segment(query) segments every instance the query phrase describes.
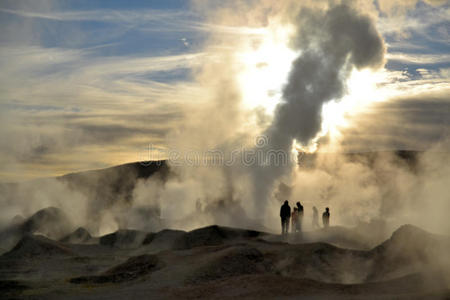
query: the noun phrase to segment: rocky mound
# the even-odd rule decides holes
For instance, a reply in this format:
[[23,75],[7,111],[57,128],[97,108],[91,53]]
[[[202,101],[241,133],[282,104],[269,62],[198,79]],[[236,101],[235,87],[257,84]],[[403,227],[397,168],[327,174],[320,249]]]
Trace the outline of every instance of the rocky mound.
[[102,245],[113,247],[129,249],[134,248],[141,246],[147,235],[147,233],[142,231],[134,230],[119,230],[115,232],[110,234],[100,237],[99,242]]
[[264,257],[262,253],[255,248],[244,246],[228,247],[221,251],[215,252],[211,255],[205,258],[206,263],[195,271],[187,280],[188,283],[193,284],[231,277],[248,274],[256,274],[263,273],[270,270],[271,268],[270,264],[264,262]]
[[218,225],[211,226],[202,228],[191,231],[185,234],[178,239],[177,239],[175,247],[178,249],[188,249],[196,247],[205,246],[219,245],[223,244],[226,238],[225,233]]
[[326,229],[322,229],[314,231],[309,232],[305,232],[302,237],[302,242],[324,242],[329,243],[342,248],[354,249],[365,250],[369,250],[375,246],[369,237],[364,236],[355,230],[339,226],[333,226]]
[[147,246],[153,250],[157,251],[165,250],[174,249],[176,244],[178,240],[182,239],[182,238],[186,233],[185,231],[173,230],[166,229],[161,231],[157,233],[148,233],[143,241],[143,245]]
[[16,215],[11,219],[10,224],[10,225],[15,226],[22,224],[25,220],[25,218],[21,215]]
[[43,236],[35,235],[31,235],[27,234],[22,238],[12,250],[4,254],[1,258],[12,258],[16,259],[37,257],[42,258],[53,256],[66,256],[73,255],[72,251],[64,245],[58,242],[49,239]]
[[85,228],[81,227],[75,230],[75,231],[61,239],[60,241],[64,243],[78,244],[82,243],[86,243],[92,240],[92,236],[90,234]]
[[153,255],[139,255],[141,256],[131,257],[125,262],[114,267],[104,272],[99,275],[93,276],[84,276],[73,278],[69,282],[77,284],[84,283],[95,283],[99,284],[104,283],[117,283],[134,280],[162,268],[164,264],[159,260],[157,256]]
[[73,229],[67,217],[62,210],[54,207],[49,207],[40,210],[28,218],[24,218],[19,215],[15,216],[7,227],[0,231],[0,249],[1,253],[11,250],[20,240],[25,234],[40,234],[48,237],[51,239],[57,240],[71,232]]
[[329,283],[303,278],[297,278],[280,276],[273,274],[252,274],[225,278],[221,280],[211,281],[195,285],[189,285],[170,290],[171,298],[196,299],[301,299],[412,299],[447,299],[450,295],[450,290],[444,289],[433,290],[425,284],[422,276],[418,274],[384,282],[357,284],[343,284]]
[[365,278],[367,271],[367,260],[364,251],[342,249],[326,243],[314,243],[306,244],[292,245],[288,247],[284,246],[269,250],[276,272],[284,276],[299,278],[307,278],[326,282],[343,283],[359,283]]
[[18,226],[10,226],[5,229],[0,231],[0,255],[12,249],[18,242],[23,236],[23,233],[19,230]]
[[369,254],[373,262],[373,268],[368,276],[367,280],[372,281],[398,277],[415,272],[421,271],[425,268],[429,269],[436,268],[438,269],[440,265],[449,264],[448,253],[450,253],[450,239],[432,234],[412,225],[403,225],[392,234],[391,238],[373,249]]
[[68,216],[60,209],[55,207],[48,207],[38,211],[34,214],[25,220],[20,226],[21,231],[25,233],[39,233],[44,235],[52,239],[59,239],[72,231],[73,227],[69,220]]
[[[89,244],[69,245],[52,241],[44,237],[28,235],[18,243],[14,249],[0,258],[0,279],[7,280],[20,277],[20,282],[29,286],[27,294],[51,298],[58,297],[62,293],[69,298],[115,298],[130,295],[134,298],[218,298],[222,297],[237,298],[325,298],[340,297],[344,299],[353,298],[411,298],[418,295],[424,297],[448,295],[449,279],[448,266],[443,264],[443,259],[448,259],[449,247],[448,238],[431,234],[413,226],[403,226],[393,233],[390,239],[369,251],[344,249],[325,243],[309,243],[293,244],[277,241],[272,242],[261,239],[267,235],[259,232],[216,226],[211,226],[187,232],[167,229],[157,233],[149,233],[132,230],[121,230],[102,237],[102,245]],[[4,282],[5,288],[10,291],[10,295],[19,297],[23,287],[14,282]],[[62,280],[55,285],[49,285],[49,279],[70,278],[69,282]],[[75,232],[82,236],[89,233],[81,229]],[[93,284],[106,284],[105,286],[92,289]],[[129,257],[117,264],[117,257]],[[25,257],[33,257],[32,262]]]
[[245,239],[256,238],[263,235],[263,233],[257,231],[249,230],[236,229],[214,225],[194,230],[187,233],[180,237],[175,243],[175,249],[190,249],[195,247],[208,246],[212,246],[221,245],[227,242],[234,241],[238,239]]

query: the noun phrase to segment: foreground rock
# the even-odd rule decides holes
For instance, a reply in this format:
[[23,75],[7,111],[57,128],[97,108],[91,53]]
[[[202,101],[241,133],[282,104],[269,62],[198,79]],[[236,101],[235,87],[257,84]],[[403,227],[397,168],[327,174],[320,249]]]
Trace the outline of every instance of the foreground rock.
[[27,218],[19,216],[14,217],[10,225],[4,229],[0,231],[1,249],[2,253],[9,251],[20,239],[26,235],[33,234],[38,234],[43,235],[51,239],[58,240],[69,233],[73,230],[73,226],[69,220],[68,216],[60,209],[55,207],[48,207],[40,210]]
[[78,284],[82,283],[95,283],[99,284],[104,283],[117,283],[134,280],[138,278],[146,275],[158,269],[162,268],[163,264],[158,258],[157,256],[151,255],[140,255],[142,256],[132,257],[127,260],[127,261],[112,268],[104,272],[99,275],[93,276],[84,276],[73,278],[69,282]]
[[178,238],[175,244],[176,249],[188,249],[196,247],[206,246],[221,245],[231,241],[235,241],[245,239],[256,238],[265,234],[251,230],[244,230],[225,227],[221,227],[216,225],[206,227],[194,230],[187,233],[183,235]]
[[31,258],[48,258],[54,256],[70,256],[74,254],[71,249],[63,244],[49,239],[43,236],[35,235],[25,235],[12,250],[6,253],[1,257],[6,258],[16,259]]
[[145,232],[134,230],[119,230],[115,232],[110,234],[100,237],[99,242],[102,245],[113,247],[122,248],[135,248],[140,247],[148,234]]
[[[450,278],[449,266],[446,262],[450,248],[448,238],[431,234],[416,227],[408,225],[400,228],[387,240],[371,250],[358,250],[341,248],[322,242],[292,244],[277,240],[277,236],[259,232],[218,226],[211,226],[187,232],[174,230],[164,230],[157,233],[150,233],[132,230],[122,230],[97,238],[95,243],[79,243],[88,233],[81,229],[71,234],[62,242],[57,242],[41,236],[27,235],[8,253],[0,257],[0,278],[8,292],[8,297],[19,298],[27,294],[36,298],[93,299],[153,298],[158,299],[174,299],[216,298],[231,299],[280,298],[295,299],[299,297],[316,298],[379,298],[444,297],[449,296]],[[345,230],[331,230],[322,236],[336,240],[348,239]],[[345,238],[332,236],[344,232]]]
[[64,243],[79,244],[93,242],[93,238],[87,230],[82,227],[80,227],[70,234],[63,237],[60,241]]

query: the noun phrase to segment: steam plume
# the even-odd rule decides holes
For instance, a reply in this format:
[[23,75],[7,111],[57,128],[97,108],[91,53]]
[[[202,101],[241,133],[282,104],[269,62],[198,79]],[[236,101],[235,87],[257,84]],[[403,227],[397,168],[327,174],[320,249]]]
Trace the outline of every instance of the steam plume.
[[[294,47],[301,52],[300,56],[293,62],[288,81],[283,91],[283,102],[277,106],[273,122],[266,131],[268,142],[265,151],[281,150],[289,154],[294,139],[304,145],[310,145],[321,129],[322,118],[321,111],[323,104],[333,99],[338,100],[345,94],[346,80],[353,68],[377,68],[383,65],[385,48],[382,38],[377,31],[373,22],[368,16],[360,14],[357,10],[345,4],[341,4],[330,8],[326,11],[310,8],[303,8],[295,19],[297,31],[291,42]],[[255,191],[255,199],[267,199],[270,195],[270,189],[273,189],[275,181],[281,176],[286,175],[291,168],[282,166],[275,166],[269,169],[259,167],[255,168],[254,184],[258,183],[258,187]]]

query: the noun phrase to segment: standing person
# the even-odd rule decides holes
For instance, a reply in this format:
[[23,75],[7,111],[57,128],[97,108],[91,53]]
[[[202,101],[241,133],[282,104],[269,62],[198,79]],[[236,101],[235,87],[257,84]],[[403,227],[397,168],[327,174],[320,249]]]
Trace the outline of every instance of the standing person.
[[312,225],[313,229],[317,229],[321,227],[320,226],[318,220],[318,211],[316,207],[314,205],[313,208],[313,214]]
[[294,234],[298,228],[298,210],[295,206],[291,216],[291,230]]
[[297,205],[298,213],[298,220],[297,224],[298,228],[298,231],[301,231],[303,219],[304,211],[304,209],[300,202],[297,202],[296,205]]
[[322,216],[322,219],[324,228],[328,228],[329,227],[329,223],[330,215],[329,209],[327,206],[326,209]]
[[291,209],[288,203],[288,200],[285,200],[284,204],[282,205],[280,210],[280,214],[282,229],[282,235],[284,235],[288,233],[289,231],[289,224],[291,213]]

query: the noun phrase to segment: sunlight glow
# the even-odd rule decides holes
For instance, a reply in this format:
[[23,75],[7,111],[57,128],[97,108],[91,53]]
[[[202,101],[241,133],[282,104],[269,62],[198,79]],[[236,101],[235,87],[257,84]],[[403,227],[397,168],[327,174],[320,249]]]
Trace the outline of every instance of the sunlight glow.
[[317,135],[308,145],[304,145],[294,142],[294,147],[300,152],[311,153],[317,151],[319,141],[323,136],[328,136],[328,147],[325,151],[333,151],[335,146],[338,145],[341,134],[341,130],[351,125],[351,118],[369,109],[371,104],[389,99],[390,97],[395,96],[398,92],[392,82],[391,75],[385,69],[375,72],[367,69],[361,70],[354,69],[346,83],[347,87],[346,95],[340,99],[335,99],[324,104],[322,108],[322,126],[321,130]]
[[[240,69],[237,76],[238,84],[240,88],[244,108],[248,109],[263,108],[266,114],[272,115],[276,106],[282,100],[282,90],[288,78],[292,63],[301,53],[294,51],[288,47],[289,39],[293,29],[272,21],[266,28],[258,28],[258,38],[250,38],[237,47],[235,57]],[[294,141],[292,150],[309,153],[317,151],[319,141],[323,136],[328,136],[330,146],[336,145],[341,135],[341,129],[350,126],[350,118],[368,109],[370,104],[385,100],[397,94],[394,82],[399,83],[385,68],[375,72],[369,69],[359,70],[354,69],[346,83],[346,92],[344,98],[331,100],[322,107],[322,129],[308,145],[302,145]]]
[[264,34],[261,35],[260,40],[251,40],[245,43],[241,50],[238,50],[236,54],[241,70],[238,76],[238,82],[242,95],[244,107],[248,109],[253,109],[259,107],[264,108],[266,113],[272,114],[275,107],[281,98],[282,88],[287,79],[292,62],[298,54],[288,47],[289,37],[292,31],[291,28],[280,25],[273,21],[269,26],[264,29]]
[[368,69],[360,70],[353,69],[350,77],[347,82],[347,94],[341,99],[332,100],[324,105],[322,109],[322,129],[318,136],[314,139],[315,143],[319,138],[328,134],[331,144],[340,137],[340,130],[350,125],[349,120],[354,116],[368,109],[370,105],[376,102],[384,101],[394,94],[394,91],[390,88],[388,74],[383,70],[375,72]]

